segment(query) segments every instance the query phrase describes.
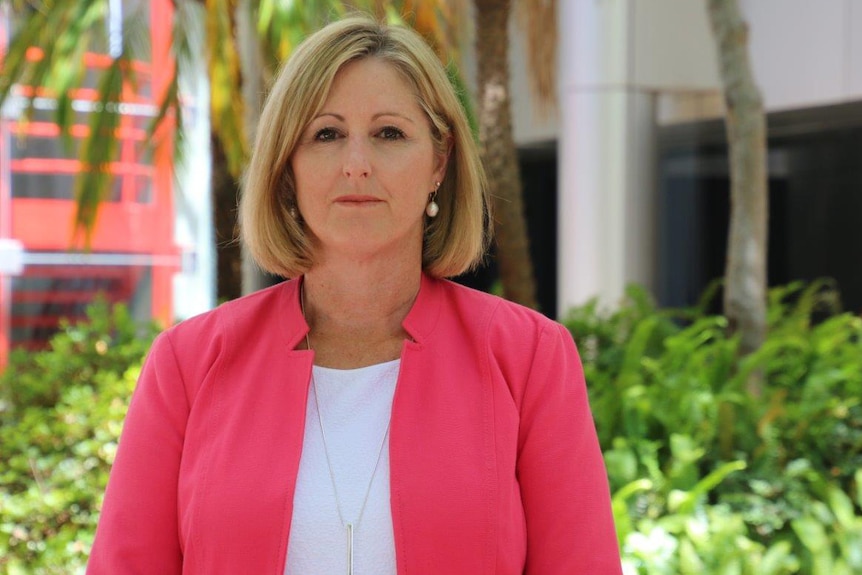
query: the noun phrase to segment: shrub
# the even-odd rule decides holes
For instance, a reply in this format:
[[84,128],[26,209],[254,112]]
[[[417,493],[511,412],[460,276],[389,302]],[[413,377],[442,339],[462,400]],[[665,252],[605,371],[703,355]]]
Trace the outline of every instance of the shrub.
[[[725,319],[696,310],[656,310],[641,288],[630,287],[625,304],[611,313],[598,312],[595,303],[573,310],[566,321],[581,349],[594,413],[612,487],[619,533],[629,572],[649,574],[670,573],[808,574],[862,573],[862,494],[860,488],[862,461],[862,318],[839,311],[835,292],[823,281],[804,288],[800,283],[776,289],[770,293],[769,337],[760,350],[740,361],[737,357],[738,339],[727,336]],[[753,397],[746,390],[745,382],[755,372],[766,380],[762,397]]]
[[127,406],[143,358],[157,330],[152,326],[141,328],[130,318],[125,306],[111,308],[103,302],[89,308],[87,321],[77,325],[66,324],[52,340],[47,351],[35,352],[14,351],[0,381],[0,449],[4,463],[0,476],[0,572],[13,574],[72,573],[82,571],[91,547],[101,501]]

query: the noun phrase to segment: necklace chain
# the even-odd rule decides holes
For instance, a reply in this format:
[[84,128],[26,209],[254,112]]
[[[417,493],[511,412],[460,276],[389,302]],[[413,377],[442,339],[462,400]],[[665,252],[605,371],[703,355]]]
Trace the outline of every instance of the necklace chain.
[[[372,486],[382,455],[391,426],[391,415],[382,440],[371,476],[355,523],[345,521],[342,510],[334,473],[330,458],[323,418],[318,398],[318,394],[312,366],[311,379],[311,385],[318,417],[318,421],[321,433],[326,461],[336,503],[336,508],[340,522],[347,532],[347,547],[348,575],[353,575],[353,539],[354,529],[358,528],[365,510]],[[304,291],[303,286],[300,286],[300,301],[302,314],[305,318]],[[306,346],[308,350],[313,351],[310,342],[310,328],[305,335]],[[387,369],[378,381],[382,381],[390,373]]]
[[[323,442],[324,451],[336,501],[336,505],[339,518],[343,526],[353,525],[357,529],[360,523],[370,494],[371,487],[379,465],[391,424],[391,417],[388,424],[380,446],[370,480],[369,480],[358,516],[354,524],[345,521],[342,511],[333,468],[331,463],[323,418],[319,403],[315,380],[312,372],[311,380],[320,429]],[[384,373],[384,377],[388,374],[388,370]]]

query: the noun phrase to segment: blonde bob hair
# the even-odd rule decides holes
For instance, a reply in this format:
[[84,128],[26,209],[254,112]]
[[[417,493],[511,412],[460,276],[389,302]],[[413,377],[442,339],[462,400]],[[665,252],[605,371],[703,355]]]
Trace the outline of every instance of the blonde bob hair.
[[239,209],[241,238],[262,270],[285,277],[297,277],[314,266],[314,256],[307,234],[297,213],[295,181],[290,165],[290,158],[306,127],[320,111],[338,71],[346,64],[357,59],[373,57],[389,63],[402,74],[414,90],[418,103],[428,117],[433,141],[438,154],[450,153],[446,172],[436,199],[440,209],[436,218],[426,218],[422,260],[424,271],[436,277],[451,277],[472,269],[482,258],[490,240],[491,224],[486,179],[467,119],[444,69],[435,54],[418,34],[407,28],[383,25],[366,16],[352,16],[328,25],[301,43],[279,72],[263,109],[249,166],[245,175]]

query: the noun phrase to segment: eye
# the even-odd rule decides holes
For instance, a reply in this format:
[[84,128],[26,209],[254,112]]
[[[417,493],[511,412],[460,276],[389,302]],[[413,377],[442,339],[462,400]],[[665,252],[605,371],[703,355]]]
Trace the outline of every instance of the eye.
[[317,141],[324,142],[333,141],[339,137],[338,131],[333,128],[328,127],[318,130],[314,135],[314,140]]
[[379,137],[385,140],[393,140],[404,139],[405,135],[403,131],[396,127],[392,126],[386,126],[379,131],[378,134]]

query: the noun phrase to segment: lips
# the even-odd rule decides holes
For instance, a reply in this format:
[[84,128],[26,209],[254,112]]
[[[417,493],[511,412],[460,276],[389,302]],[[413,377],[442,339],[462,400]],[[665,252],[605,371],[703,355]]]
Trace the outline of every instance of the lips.
[[373,196],[365,195],[346,195],[336,198],[335,202],[338,204],[350,206],[367,206],[382,203],[382,200]]

